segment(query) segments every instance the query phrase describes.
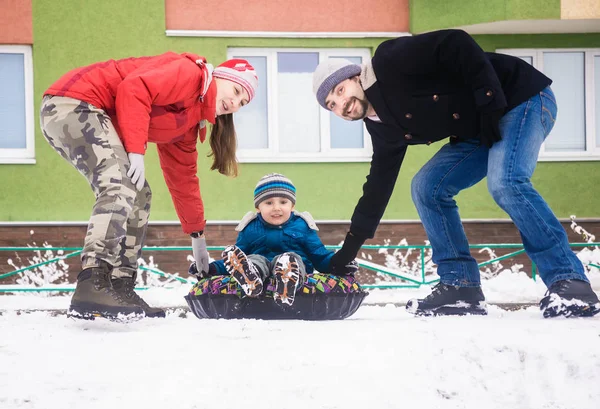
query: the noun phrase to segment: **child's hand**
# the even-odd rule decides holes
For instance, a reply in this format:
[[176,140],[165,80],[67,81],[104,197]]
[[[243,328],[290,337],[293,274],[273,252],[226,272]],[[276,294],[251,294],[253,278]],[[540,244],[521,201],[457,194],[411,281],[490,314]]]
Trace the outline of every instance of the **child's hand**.
[[201,273],[197,268],[196,262],[195,261],[191,263],[188,270],[188,274],[189,274],[195,277],[199,280],[203,278]]
[[195,277],[199,280],[210,277],[214,275],[216,275],[217,271],[215,266],[211,262],[208,269],[208,273],[199,272],[197,267],[196,262],[192,262],[189,267],[188,271],[188,275],[189,274]]

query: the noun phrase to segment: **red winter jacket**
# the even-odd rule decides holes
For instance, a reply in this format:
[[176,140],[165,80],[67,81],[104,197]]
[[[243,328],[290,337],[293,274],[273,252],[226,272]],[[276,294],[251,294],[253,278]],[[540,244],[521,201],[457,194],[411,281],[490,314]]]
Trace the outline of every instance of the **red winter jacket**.
[[67,73],[45,91],[44,95],[65,96],[84,101],[104,110],[110,117],[128,153],[145,153],[147,142],[155,142],[157,146],[162,170],[184,232],[189,233],[205,228],[204,209],[197,176],[197,137],[203,142],[206,135],[206,127],[199,128],[199,122],[204,119],[214,124],[216,113],[216,86],[212,81],[202,98],[202,92],[205,88],[206,70],[197,64],[196,60],[207,61],[202,57],[190,53],[178,54],[169,52],[158,56],[111,60],[76,69]]

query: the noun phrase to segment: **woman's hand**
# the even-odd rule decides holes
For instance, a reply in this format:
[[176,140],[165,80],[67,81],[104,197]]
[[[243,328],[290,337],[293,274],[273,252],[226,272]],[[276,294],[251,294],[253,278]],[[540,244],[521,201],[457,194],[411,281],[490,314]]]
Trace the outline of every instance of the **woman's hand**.
[[209,255],[207,249],[205,237],[204,235],[196,238],[192,237],[192,244],[193,256],[195,260],[197,270],[202,274],[207,274],[209,271]]
[[129,163],[130,161],[130,167],[127,173],[127,176],[130,177],[137,190],[139,191],[143,188],[145,181],[145,176],[144,155],[135,153],[128,153]]

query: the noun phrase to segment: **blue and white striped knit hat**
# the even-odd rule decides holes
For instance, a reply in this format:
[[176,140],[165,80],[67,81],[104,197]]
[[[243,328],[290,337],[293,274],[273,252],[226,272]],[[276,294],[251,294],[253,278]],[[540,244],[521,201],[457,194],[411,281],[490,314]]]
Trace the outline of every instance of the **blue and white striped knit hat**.
[[271,173],[262,177],[257,184],[254,191],[254,201],[255,209],[263,201],[273,197],[287,197],[294,205],[296,202],[296,189],[291,180],[287,178],[283,175],[278,173]]

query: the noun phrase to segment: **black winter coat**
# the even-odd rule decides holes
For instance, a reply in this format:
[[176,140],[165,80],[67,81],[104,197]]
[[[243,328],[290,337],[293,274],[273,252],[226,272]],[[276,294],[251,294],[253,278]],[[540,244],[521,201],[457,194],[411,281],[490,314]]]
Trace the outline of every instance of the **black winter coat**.
[[461,30],[443,30],[407,37],[403,37],[383,42],[377,49],[372,59],[372,66],[378,80],[364,92],[382,122],[365,119],[367,129],[371,135],[374,153],[369,174],[363,188],[363,194],[355,209],[350,230],[354,235],[364,238],[372,238],[390,199],[408,145],[429,144],[449,137],[451,141],[479,138],[479,114],[500,110],[507,112],[547,87],[553,81],[519,58],[501,54],[484,52],[468,33]]

